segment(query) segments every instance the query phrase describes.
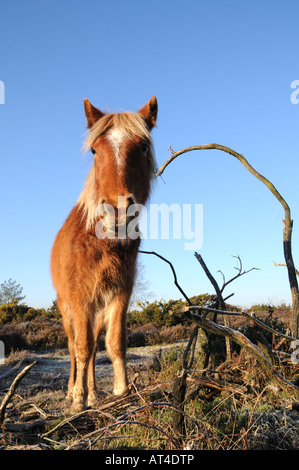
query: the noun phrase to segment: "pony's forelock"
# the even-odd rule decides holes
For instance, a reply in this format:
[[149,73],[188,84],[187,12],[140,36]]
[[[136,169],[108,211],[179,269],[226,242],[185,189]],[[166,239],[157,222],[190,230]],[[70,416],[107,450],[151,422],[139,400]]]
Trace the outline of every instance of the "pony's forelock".
[[93,144],[98,137],[106,133],[109,129],[113,127],[122,131],[126,138],[131,139],[135,137],[139,137],[146,140],[151,141],[151,136],[149,131],[143,118],[140,114],[136,113],[128,112],[122,112],[124,113],[106,114],[100,119],[90,128],[83,147],[86,153],[92,148]]

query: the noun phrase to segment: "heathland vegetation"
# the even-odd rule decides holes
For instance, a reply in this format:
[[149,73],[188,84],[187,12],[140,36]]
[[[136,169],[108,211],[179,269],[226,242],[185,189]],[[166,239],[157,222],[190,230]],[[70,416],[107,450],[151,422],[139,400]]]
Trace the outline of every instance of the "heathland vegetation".
[[[33,350],[46,350],[67,347],[67,339],[64,332],[60,313],[55,300],[49,308],[34,308],[15,300],[10,302],[0,305],[0,340],[4,342],[6,354],[11,351],[24,349]],[[165,301],[161,300],[152,302],[144,301],[137,302],[137,308],[130,310],[127,316],[128,338],[128,347],[134,347],[145,346],[150,344],[169,343],[188,338],[192,329],[192,321],[186,316],[179,312],[179,308],[188,305],[183,299]],[[260,304],[252,306],[250,310],[254,312],[271,327],[283,333],[287,333],[290,315],[290,307],[283,304],[276,307],[269,305]],[[205,305],[215,300],[215,296],[208,294],[203,294],[189,298],[194,305]],[[249,329],[246,320],[238,318],[232,321],[232,325],[244,331]],[[242,311],[238,307],[230,305],[227,310]],[[99,344],[100,349],[105,348],[103,339]],[[223,319],[219,318],[217,322],[222,323]],[[268,338],[272,335],[265,333]]]
[[[67,340],[55,300],[49,308],[32,308],[16,298],[0,305],[0,339],[5,345],[6,362],[0,369],[0,408],[14,374],[27,363],[34,364],[30,378],[22,379],[20,388],[11,399],[10,408],[4,411],[0,441],[0,448],[81,449],[153,449],[157,450],[198,449],[214,450],[219,449],[241,450],[250,449],[296,449],[299,443],[298,393],[295,388],[277,384],[260,366],[255,357],[237,344],[232,345],[230,358],[227,357],[225,337],[210,335],[199,328],[190,368],[186,369],[186,346],[194,333],[194,324],[188,315],[184,315],[182,307],[188,307],[189,303],[183,299],[136,302],[136,307],[128,312],[128,339],[129,355],[141,358],[128,368],[132,393],[119,401],[111,396],[109,387],[105,389],[105,376],[99,382],[100,393],[97,408],[68,419],[66,415],[65,398],[68,376],[58,373],[57,357],[67,357]],[[243,334],[258,347],[268,344],[272,352],[269,357],[275,368],[286,380],[298,385],[298,364],[290,362],[289,341],[266,330],[261,333],[258,326],[242,316],[232,316],[230,327]],[[288,335],[291,312],[290,306],[255,305],[249,310],[271,328]],[[215,295],[202,294],[189,298],[193,305],[202,306],[213,305],[217,299]],[[178,401],[178,389],[182,375],[186,374],[183,402]],[[131,348],[146,349],[147,358],[152,354],[150,363],[142,359],[142,353],[131,354]],[[98,364],[101,375],[106,363],[101,355]],[[104,354],[104,336],[99,343],[99,355]],[[227,311],[241,311],[238,307],[226,304]],[[217,315],[217,323],[224,325],[224,317]],[[205,312],[206,319],[215,319],[214,314]],[[49,368],[49,356],[54,365]]]

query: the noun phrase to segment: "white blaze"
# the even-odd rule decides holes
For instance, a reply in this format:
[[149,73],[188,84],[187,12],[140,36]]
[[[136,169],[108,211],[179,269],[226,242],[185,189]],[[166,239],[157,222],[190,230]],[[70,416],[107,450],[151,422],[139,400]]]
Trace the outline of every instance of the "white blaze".
[[116,161],[118,166],[121,166],[122,162],[120,148],[121,150],[121,145],[125,137],[125,135],[123,131],[119,129],[115,128],[113,128],[107,135],[108,139],[114,150],[115,156]]

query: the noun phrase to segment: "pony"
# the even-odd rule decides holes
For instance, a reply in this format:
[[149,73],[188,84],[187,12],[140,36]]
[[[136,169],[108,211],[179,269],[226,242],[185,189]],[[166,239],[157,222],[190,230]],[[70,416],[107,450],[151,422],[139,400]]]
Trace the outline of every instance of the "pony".
[[[79,198],[56,236],[51,252],[51,273],[53,284],[57,294],[57,304],[62,316],[63,326],[68,338],[68,345],[70,356],[70,373],[66,398],[71,413],[77,413],[87,408],[96,406],[95,359],[100,334],[105,330],[105,346],[113,366],[114,383],[112,392],[116,395],[128,394],[128,381],[126,367],[126,313],[134,282],[140,237],[127,235],[119,237],[119,232],[127,227],[132,218],[128,210],[144,205],[149,196],[155,168],[155,158],[151,135],[151,131],[156,124],[158,106],[156,97],[152,97],[138,112],[105,113],[92,105],[88,99],[83,100],[88,132],[84,145],[86,151],[90,150],[94,156],[94,162]],[[108,208],[112,208],[115,215],[113,222],[107,217]],[[119,203],[120,199],[124,202],[121,212]]]

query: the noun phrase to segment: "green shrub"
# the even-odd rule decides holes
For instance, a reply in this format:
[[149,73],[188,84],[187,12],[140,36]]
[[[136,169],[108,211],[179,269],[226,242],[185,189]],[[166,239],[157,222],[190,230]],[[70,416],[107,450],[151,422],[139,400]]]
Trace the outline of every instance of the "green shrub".
[[[138,302],[139,309],[128,312],[127,318],[129,327],[145,325],[149,323],[153,323],[159,327],[166,326],[174,326],[179,324],[186,325],[190,325],[191,321],[186,314],[176,312],[176,308],[189,304],[181,299],[175,300],[170,299],[169,301],[159,300],[161,301],[155,301],[151,303],[147,301],[142,302]],[[204,294],[203,294],[189,298],[193,305],[203,305],[215,299],[215,296]]]
[[18,305],[18,301],[13,301],[7,304],[2,304],[0,307],[0,324],[3,325],[12,322],[18,321],[22,321],[24,316],[28,310],[28,306],[24,305]]

